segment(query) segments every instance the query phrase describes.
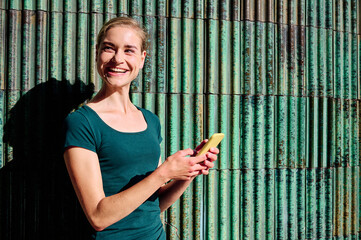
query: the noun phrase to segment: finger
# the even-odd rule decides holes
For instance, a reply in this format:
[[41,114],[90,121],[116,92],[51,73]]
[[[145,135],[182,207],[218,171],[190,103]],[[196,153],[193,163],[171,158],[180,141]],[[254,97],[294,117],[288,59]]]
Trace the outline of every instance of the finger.
[[218,154],[219,153],[219,149],[215,147],[213,147],[209,149],[209,153],[210,152],[214,154]]
[[199,171],[209,168],[207,166],[199,164],[197,164],[191,168],[190,171],[191,172],[195,171]]
[[209,153],[209,152],[206,154],[207,160],[212,161],[216,161],[217,159],[217,155],[215,154]]
[[202,174],[204,175],[208,175],[209,174],[209,170],[202,170]]
[[200,149],[201,151],[201,148],[206,144],[204,143],[208,142],[208,139],[206,139],[202,141],[195,149],[195,150],[197,153]]
[[192,165],[202,162],[207,159],[206,155],[205,154],[201,154],[203,155],[192,157],[190,157],[191,164],[192,163],[194,164]]
[[208,168],[213,168],[214,167],[214,163],[210,161],[206,160],[205,162],[204,160],[204,166]]
[[178,151],[178,154],[180,154],[180,156],[185,157],[191,155],[193,155],[194,151],[190,148],[189,148],[187,149],[186,149]]
[[198,170],[200,171],[195,171],[191,172],[189,176],[191,177],[195,177],[195,176],[199,175],[199,172],[204,170]]

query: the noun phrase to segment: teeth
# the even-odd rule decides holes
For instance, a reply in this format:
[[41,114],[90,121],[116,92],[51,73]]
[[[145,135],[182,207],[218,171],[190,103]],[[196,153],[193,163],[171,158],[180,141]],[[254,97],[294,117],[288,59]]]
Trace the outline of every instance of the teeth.
[[120,73],[124,73],[127,71],[123,69],[114,68],[110,68],[110,70],[116,72]]

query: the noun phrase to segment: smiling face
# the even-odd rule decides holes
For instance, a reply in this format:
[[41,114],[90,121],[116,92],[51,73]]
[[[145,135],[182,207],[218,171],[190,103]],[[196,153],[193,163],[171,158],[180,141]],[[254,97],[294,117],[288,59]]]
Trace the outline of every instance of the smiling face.
[[136,30],[126,26],[115,26],[107,30],[104,37],[99,46],[97,46],[97,70],[107,87],[116,88],[127,86],[129,87],[132,80],[136,78],[139,72],[139,70],[143,68],[146,52],[142,50],[142,40]]

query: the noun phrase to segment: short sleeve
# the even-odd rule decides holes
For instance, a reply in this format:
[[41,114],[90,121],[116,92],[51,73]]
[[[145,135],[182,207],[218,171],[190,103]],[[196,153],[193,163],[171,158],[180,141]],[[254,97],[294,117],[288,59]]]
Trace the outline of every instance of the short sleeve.
[[159,144],[161,143],[163,139],[161,135],[161,126],[160,121],[158,117],[156,117],[157,129],[158,134],[158,138]]
[[78,112],[74,112],[69,114],[65,120],[64,124],[65,138],[64,146],[64,150],[69,147],[79,147],[87,149],[96,152],[95,138],[88,120],[84,115]]

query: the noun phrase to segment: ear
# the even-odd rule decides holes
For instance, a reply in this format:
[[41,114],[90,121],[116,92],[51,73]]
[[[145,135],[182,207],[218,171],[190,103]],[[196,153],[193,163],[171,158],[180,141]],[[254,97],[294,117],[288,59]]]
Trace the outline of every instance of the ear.
[[140,68],[141,70],[144,66],[145,59],[146,55],[146,51],[143,51],[141,55],[142,55],[141,58],[141,63]]

